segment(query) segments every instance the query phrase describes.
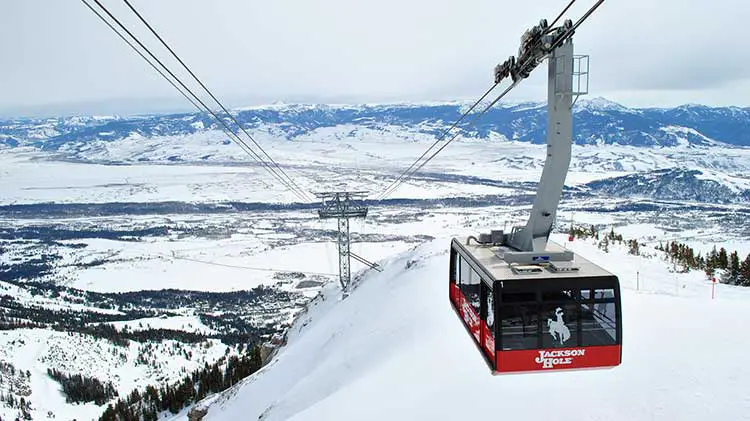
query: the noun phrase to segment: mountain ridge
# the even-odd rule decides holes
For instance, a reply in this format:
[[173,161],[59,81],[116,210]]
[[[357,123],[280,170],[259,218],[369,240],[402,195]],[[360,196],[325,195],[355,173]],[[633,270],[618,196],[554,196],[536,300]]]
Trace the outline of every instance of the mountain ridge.
[[[597,96],[592,99],[580,99],[574,107],[574,144],[612,144],[651,147],[664,147],[684,145],[734,147],[750,147],[750,108],[732,107],[710,107],[703,105],[685,105],[673,108],[630,108]],[[465,101],[350,105],[310,104],[274,104],[267,106],[239,107],[232,111],[245,128],[252,131],[271,127],[276,136],[288,140],[323,129],[353,126],[389,132],[399,128],[404,128],[433,137],[440,136],[472,103]],[[150,137],[186,135],[208,130],[219,130],[220,126],[206,113],[175,113],[132,116],[83,116],[0,120],[0,144],[6,147],[32,146],[47,150],[59,150],[63,145],[80,144],[95,140],[109,141],[135,136]],[[482,117],[460,127],[462,138],[487,139],[495,137],[538,144],[544,143],[546,136],[546,102],[508,102],[492,108]]]

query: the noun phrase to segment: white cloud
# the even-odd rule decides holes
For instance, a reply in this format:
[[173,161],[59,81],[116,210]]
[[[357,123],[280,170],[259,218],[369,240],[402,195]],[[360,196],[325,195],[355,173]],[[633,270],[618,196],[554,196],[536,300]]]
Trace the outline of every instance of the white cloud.
[[[488,0],[447,1],[443,0],[277,0],[268,2],[175,0],[131,0],[201,78],[223,99],[234,104],[279,100],[328,102],[475,98],[490,84],[494,65],[517,51],[520,34],[543,17],[551,18],[568,3],[564,0],[542,0],[511,3]],[[591,54],[591,92],[627,104],[689,102],[748,105],[748,78],[744,70],[750,67],[750,51],[744,47],[742,30],[745,16],[750,16],[750,3],[739,0],[639,0],[617,1],[609,0],[578,31],[575,37],[577,52]],[[64,102],[159,99],[179,103],[181,97],[78,1],[6,0],[0,6],[0,108],[9,109]],[[168,58],[120,0],[99,0],[158,51],[159,57]],[[543,99],[544,72],[538,72],[512,94],[515,98]],[[569,14],[578,18],[594,1],[579,0]]]

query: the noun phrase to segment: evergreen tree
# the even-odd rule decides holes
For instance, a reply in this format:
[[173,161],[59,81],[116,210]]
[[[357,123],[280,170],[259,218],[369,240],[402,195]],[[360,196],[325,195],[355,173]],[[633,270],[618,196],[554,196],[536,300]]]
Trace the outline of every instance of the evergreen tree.
[[110,403],[107,408],[104,412],[100,418],[100,421],[117,421],[117,416],[114,407]]
[[737,284],[739,276],[740,268],[740,263],[737,251],[733,251],[729,257],[729,270],[728,275],[729,279],[729,283],[733,284]]
[[718,259],[718,268],[723,269],[727,269],[728,267],[728,257],[726,249],[722,247],[719,252]]
[[706,260],[707,262],[707,268],[714,269],[718,267],[719,267],[718,262],[718,253],[715,246],[714,246],[712,250],[708,255]]
[[687,267],[690,268],[696,268],[697,266],[696,259],[693,248],[691,247],[686,247],[686,253],[685,258]]
[[746,258],[740,266],[738,280],[738,285],[746,286],[750,286],[750,253]]

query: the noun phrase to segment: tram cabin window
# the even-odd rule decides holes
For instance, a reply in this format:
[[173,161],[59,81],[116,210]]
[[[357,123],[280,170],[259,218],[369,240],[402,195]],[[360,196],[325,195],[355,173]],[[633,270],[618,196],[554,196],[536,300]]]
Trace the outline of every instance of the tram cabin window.
[[502,293],[502,303],[500,307],[500,317],[501,323],[502,341],[501,345],[503,350],[513,350],[534,349],[539,347],[538,314],[538,304],[535,293]]
[[505,292],[501,293],[500,314],[501,350],[518,350],[542,348],[552,348],[607,345],[617,344],[616,309],[615,293],[613,289],[567,289],[524,292]]
[[466,260],[462,258],[460,264],[460,288],[462,293],[475,312],[478,317],[480,314],[480,289],[481,279],[478,274],[469,264]]
[[576,297],[571,297],[571,300],[567,302],[559,301],[544,301],[541,306],[542,324],[543,331],[542,340],[542,348],[554,348],[578,346],[578,330],[577,326],[578,314],[576,302],[572,300]]
[[485,321],[492,337],[494,338],[494,313],[493,292],[490,288],[483,284],[482,288],[485,289],[486,305],[486,314]]
[[459,254],[452,250],[451,273],[451,282],[457,284],[458,284],[460,278],[459,274],[460,262],[461,258],[460,258]]
[[581,290],[581,318],[582,346],[609,345],[616,344],[616,306],[614,296],[614,291],[611,289],[596,289],[592,290]]

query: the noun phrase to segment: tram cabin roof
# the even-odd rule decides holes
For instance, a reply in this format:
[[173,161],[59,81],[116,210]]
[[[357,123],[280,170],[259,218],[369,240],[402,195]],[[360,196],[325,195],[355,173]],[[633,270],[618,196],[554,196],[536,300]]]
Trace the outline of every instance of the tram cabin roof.
[[[542,279],[557,278],[563,279],[570,278],[582,278],[611,276],[615,275],[579,255],[574,253],[574,259],[570,262],[549,262],[561,266],[571,266],[578,270],[569,270],[555,271],[548,262],[536,265],[515,265],[518,270],[514,271],[501,257],[504,251],[514,251],[510,248],[505,246],[492,246],[482,245],[473,241],[467,246],[465,237],[458,237],[453,241],[459,241],[461,246],[473,256],[495,280],[505,281],[514,280]],[[556,243],[549,241],[546,250],[550,252],[557,252],[570,251]],[[523,267],[536,269],[536,272],[523,271]]]

